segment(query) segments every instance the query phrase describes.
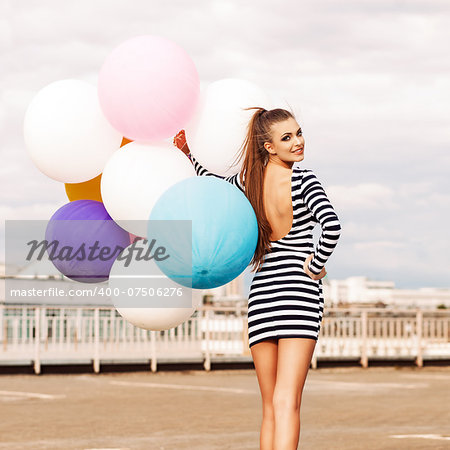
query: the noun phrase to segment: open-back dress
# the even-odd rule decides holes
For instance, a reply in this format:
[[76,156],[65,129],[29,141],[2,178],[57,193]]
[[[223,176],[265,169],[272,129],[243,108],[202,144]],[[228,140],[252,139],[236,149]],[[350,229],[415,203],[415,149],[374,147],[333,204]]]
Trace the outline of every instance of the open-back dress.
[[[264,262],[254,275],[250,288],[248,302],[248,327],[249,347],[266,340],[285,338],[307,338],[317,340],[322,320],[324,305],[322,286],[322,280],[313,280],[305,273],[303,266],[305,259],[313,252],[314,256],[308,266],[311,272],[319,274],[336,246],[341,233],[341,226],[337,215],[313,170],[305,168],[298,168],[294,164],[291,177],[291,191],[293,210],[293,221],[291,229],[284,237],[276,241],[271,241],[271,250],[265,254]],[[245,180],[241,183],[239,173],[228,177],[219,176],[208,171],[190,154],[197,175],[219,177],[231,183],[245,193]],[[312,231],[318,222],[322,231],[315,250]]]

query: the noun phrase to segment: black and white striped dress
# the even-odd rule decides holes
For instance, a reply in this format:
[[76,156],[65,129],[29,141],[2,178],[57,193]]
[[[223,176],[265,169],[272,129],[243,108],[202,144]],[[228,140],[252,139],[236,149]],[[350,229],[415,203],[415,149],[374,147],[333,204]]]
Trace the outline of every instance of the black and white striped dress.
[[[266,253],[264,263],[254,275],[250,288],[248,303],[248,325],[249,347],[267,339],[293,338],[307,338],[317,340],[323,316],[324,303],[322,287],[322,280],[313,280],[305,273],[303,266],[305,259],[313,252],[314,256],[308,265],[312,273],[319,274],[336,246],[341,233],[341,224],[320,182],[312,170],[293,166],[291,181],[291,190],[293,210],[293,224],[287,235],[276,241],[271,241],[271,251]],[[226,180],[245,192],[237,174],[227,177],[218,176],[208,171],[190,154],[197,175],[215,176]],[[318,222],[322,231],[315,250],[312,231]]]

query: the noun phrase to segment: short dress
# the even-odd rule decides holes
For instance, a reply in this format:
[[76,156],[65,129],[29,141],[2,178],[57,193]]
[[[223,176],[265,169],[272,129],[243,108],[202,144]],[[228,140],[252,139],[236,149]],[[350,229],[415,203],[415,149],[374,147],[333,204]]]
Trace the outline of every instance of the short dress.
[[[340,221],[321,184],[312,169],[300,168],[294,165],[291,177],[291,191],[293,210],[293,221],[291,229],[284,237],[276,241],[271,241],[271,250],[266,252],[264,262],[255,273],[251,283],[248,300],[248,329],[249,347],[265,340],[285,338],[299,338],[318,339],[324,308],[322,280],[313,280],[305,273],[303,266],[305,259],[313,252],[314,256],[308,266],[311,272],[319,274],[336,247],[341,231]],[[208,171],[190,154],[197,175],[215,176],[230,182],[244,192],[245,177],[242,184],[238,174],[227,177],[219,176]],[[314,250],[313,229],[318,222],[322,230],[317,246]]]

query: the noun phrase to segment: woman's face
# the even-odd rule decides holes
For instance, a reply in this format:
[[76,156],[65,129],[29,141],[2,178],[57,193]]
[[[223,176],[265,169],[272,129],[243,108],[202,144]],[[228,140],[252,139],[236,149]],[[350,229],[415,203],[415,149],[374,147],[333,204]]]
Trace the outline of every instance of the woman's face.
[[263,145],[270,154],[270,158],[278,158],[286,163],[291,162],[298,162],[304,160],[304,139],[302,135],[302,131],[296,120],[292,118],[273,124],[271,127],[272,142],[267,142]]

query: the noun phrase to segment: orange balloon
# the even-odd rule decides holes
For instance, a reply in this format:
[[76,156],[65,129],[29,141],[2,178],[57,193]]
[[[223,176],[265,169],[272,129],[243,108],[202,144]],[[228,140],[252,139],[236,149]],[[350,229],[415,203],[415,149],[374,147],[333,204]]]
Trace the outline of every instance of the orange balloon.
[[[102,173],[96,177],[92,179],[85,182],[77,183],[65,183],[65,190],[68,197],[70,201],[83,200],[94,200],[102,202],[101,192],[100,188]],[[124,146],[132,141],[124,137],[123,136],[122,142],[120,147]]]
[[70,201],[82,200],[94,200],[102,202],[100,187],[102,173],[96,177],[92,179],[85,182],[79,183],[65,183],[65,187],[66,193]]

